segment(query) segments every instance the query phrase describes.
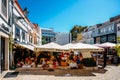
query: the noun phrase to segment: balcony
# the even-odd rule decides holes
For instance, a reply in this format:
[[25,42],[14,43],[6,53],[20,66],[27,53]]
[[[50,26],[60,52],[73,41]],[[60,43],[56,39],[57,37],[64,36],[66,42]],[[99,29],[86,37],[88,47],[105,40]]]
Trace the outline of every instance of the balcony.
[[7,6],[6,8],[4,4],[0,4],[2,5],[1,11],[3,15],[7,18]]

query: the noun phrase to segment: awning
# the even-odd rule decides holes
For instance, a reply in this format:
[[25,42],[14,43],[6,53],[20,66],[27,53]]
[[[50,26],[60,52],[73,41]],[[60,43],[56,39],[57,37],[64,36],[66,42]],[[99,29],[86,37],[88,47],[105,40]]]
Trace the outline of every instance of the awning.
[[18,43],[17,41],[17,44],[26,48],[30,50],[34,51],[34,46],[32,46],[28,44],[22,43]]
[[92,45],[100,47],[105,48],[113,48],[117,45],[115,43],[105,42],[107,43],[98,44],[94,44]]
[[46,51],[59,52],[68,51],[65,49],[60,45],[56,43],[52,42],[50,43],[38,46],[36,46],[36,50],[39,51]]
[[74,50],[87,51],[87,50],[92,51],[99,52],[100,50],[100,52],[105,50],[104,49],[93,45],[82,43],[77,43],[70,47],[71,50]]

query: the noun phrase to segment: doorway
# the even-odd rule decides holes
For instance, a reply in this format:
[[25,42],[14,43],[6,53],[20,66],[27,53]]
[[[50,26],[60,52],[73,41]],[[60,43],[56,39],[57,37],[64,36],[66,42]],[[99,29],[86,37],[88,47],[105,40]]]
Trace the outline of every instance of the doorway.
[[1,37],[1,72],[5,70],[5,38],[3,37]]

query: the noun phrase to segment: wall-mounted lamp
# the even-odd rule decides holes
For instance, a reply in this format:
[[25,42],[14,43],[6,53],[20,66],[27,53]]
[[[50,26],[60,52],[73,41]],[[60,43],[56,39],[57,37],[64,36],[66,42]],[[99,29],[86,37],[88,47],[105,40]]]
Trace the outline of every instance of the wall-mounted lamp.
[[3,29],[5,31],[9,32],[9,28],[7,27],[2,23],[1,25],[0,23],[1,29]]
[[14,21],[16,21],[24,19],[24,17],[22,17],[14,15]]
[[17,20],[24,19],[23,17],[17,17],[16,16]]

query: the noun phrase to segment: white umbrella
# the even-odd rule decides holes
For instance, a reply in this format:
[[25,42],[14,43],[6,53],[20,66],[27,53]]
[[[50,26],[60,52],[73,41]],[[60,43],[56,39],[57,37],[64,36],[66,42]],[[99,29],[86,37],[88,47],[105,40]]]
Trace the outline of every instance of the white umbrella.
[[71,49],[76,50],[86,50],[99,51],[103,51],[104,49],[93,45],[82,43],[76,43],[75,45],[71,47]]
[[80,51],[82,54],[83,58],[87,58],[91,57],[91,51],[98,52],[105,50],[104,49],[93,45],[82,43],[77,43],[73,45],[69,48],[72,50],[75,51]]
[[67,44],[62,46],[62,48],[68,50],[73,46],[76,44],[74,43],[69,43]]
[[98,44],[92,44],[92,45],[100,47],[102,45],[100,44],[96,43]]
[[117,45],[115,43],[105,42],[107,43],[102,43],[100,46],[100,47],[111,48],[115,47]]
[[58,51],[59,52],[64,50],[61,45],[60,45],[56,43],[52,42],[44,45],[37,46],[36,48],[40,50],[38,51]]

